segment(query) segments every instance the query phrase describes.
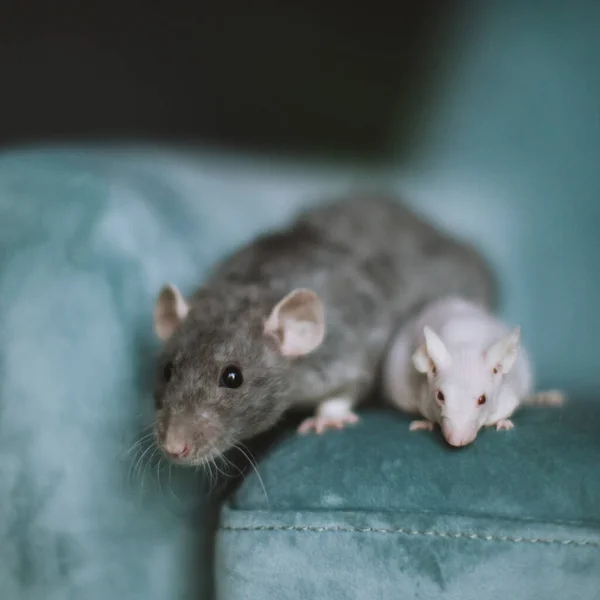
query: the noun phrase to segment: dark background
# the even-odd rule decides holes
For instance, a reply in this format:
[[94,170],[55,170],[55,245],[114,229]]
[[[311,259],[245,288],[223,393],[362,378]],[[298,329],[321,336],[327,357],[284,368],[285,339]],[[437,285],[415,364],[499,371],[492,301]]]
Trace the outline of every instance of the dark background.
[[444,41],[452,26],[458,3],[434,1],[357,4],[355,8],[331,3],[291,2],[239,2],[215,1],[147,3],[129,0],[120,3],[83,6],[81,2],[12,2],[0,9],[0,147],[31,142],[121,139],[198,142],[219,146],[378,160],[388,153],[392,143],[410,146],[418,115],[426,108],[433,81],[439,82]]

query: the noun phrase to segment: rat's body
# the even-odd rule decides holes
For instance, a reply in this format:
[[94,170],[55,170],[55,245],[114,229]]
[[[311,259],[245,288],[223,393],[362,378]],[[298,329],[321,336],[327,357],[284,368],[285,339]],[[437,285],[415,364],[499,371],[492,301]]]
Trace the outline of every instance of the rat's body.
[[[166,343],[159,367],[157,427],[158,437],[167,453],[194,463],[272,427],[291,406],[315,406],[316,417],[305,422],[300,431],[338,426],[357,420],[351,409],[370,389],[394,325],[430,300],[456,292],[488,306],[493,300],[493,282],[486,266],[474,251],[445,236],[394,200],[378,197],[362,197],[314,208],[299,216],[287,230],[262,236],[223,261],[195,294],[186,301],[173,286],[164,288],[156,304],[156,330]],[[164,381],[165,364],[171,381]]]
[[483,307],[459,297],[446,297],[431,303],[418,315],[404,326],[393,341],[384,363],[383,375],[386,398],[400,410],[426,418],[412,422],[411,430],[432,429],[434,424],[440,424],[446,440],[452,445],[459,446],[471,443],[482,426],[494,426],[498,429],[511,429],[513,425],[509,418],[521,403],[561,404],[563,396],[557,392],[533,393],[534,380],[532,366],[527,353],[520,345],[520,329],[511,330]]

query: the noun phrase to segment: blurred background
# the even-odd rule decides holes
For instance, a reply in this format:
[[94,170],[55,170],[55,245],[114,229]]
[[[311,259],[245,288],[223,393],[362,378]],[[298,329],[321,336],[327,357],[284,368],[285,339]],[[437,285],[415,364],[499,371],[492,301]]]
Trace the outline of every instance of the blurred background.
[[[261,169],[281,175],[280,202],[268,201],[272,211],[254,211],[261,219],[202,259],[215,260],[220,253],[286,216],[301,202],[291,191],[291,179],[281,171],[282,161],[308,169],[296,184],[315,196],[328,192],[322,169],[343,169],[357,180],[366,178],[397,189],[418,210],[478,244],[496,266],[504,283],[503,309],[509,318],[522,321],[537,333],[533,343],[551,383],[583,386],[596,364],[582,348],[600,333],[588,297],[561,292],[577,288],[596,294],[587,270],[597,253],[595,230],[599,212],[600,104],[600,4],[592,0],[531,2],[460,0],[396,1],[393,11],[382,3],[352,6],[340,3],[212,1],[146,4],[140,0],[85,5],[79,2],[61,1],[4,3],[0,20],[0,149],[59,145],[73,148],[98,144],[186,148],[235,159],[236,165],[214,174],[215,194],[224,181],[246,171],[255,184]],[[558,337],[578,349],[568,377],[553,349]],[[255,194],[266,196],[264,177]]]
[[190,292],[217,259],[265,229],[283,224],[298,208],[358,186],[383,187],[399,194],[417,211],[476,246],[495,267],[501,282],[500,312],[509,322],[521,324],[543,387],[560,387],[576,397],[597,399],[600,286],[597,263],[600,258],[600,1],[432,0],[364,4],[277,1],[117,2],[33,1],[3,2],[0,14],[0,408],[0,598],[38,600],[129,598],[192,599],[211,586],[212,533],[218,508],[205,506],[205,489],[194,473],[173,472],[166,490],[137,463],[139,451],[124,457],[153,413],[150,396],[156,343],[150,323],[155,292],[168,279]]
[[2,111],[7,117],[0,133],[2,144],[51,140],[127,139],[215,144],[232,148],[378,160],[390,156],[400,129],[414,136],[416,113],[424,111],[423,101],[436,91],[426,89],[440,78],[446,38],[451,35],[460,2],[396,2],[393,14],[377,4],[351,6],[347,3],[244,1],[155,2],[153,6],[140,0],[91,4],[65,0],[48,3],[16,2],[4,4],[0,26],[0,72],[2,83]]

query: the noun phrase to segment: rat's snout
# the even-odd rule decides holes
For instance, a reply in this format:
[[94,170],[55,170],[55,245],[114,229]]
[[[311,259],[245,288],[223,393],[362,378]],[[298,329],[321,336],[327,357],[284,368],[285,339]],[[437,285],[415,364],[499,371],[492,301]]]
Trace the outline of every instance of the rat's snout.
[[190,455],[192,448],[190,442],[187,438],[183,428],[174,427],[161,423],[157,428],[157,436],[163,451],[171,460],[181,460],[186,458]]
[[216,451],[219,445],[219,430],[215,420],[204,413],[197,414],[189,411],[182,411],[178,413],[167,412],[159,417],[156,423],[156,434],[160,447],[167,457],[171,460],[188,464],[194,464]]
[[173,436],[168,436],[163,443],[163,447],[164,451],[168,454],[170,458],[177,459],[181,459],[187,457],[190,453],[190,447],[188,443],[181,439],[178,439]]
[[459,426],[449,419],[443,419],[441,429],[446,442],[451,446],[458,447],[466,446],[475,440],[477,433],[477,427],[472,425],[463,426]]

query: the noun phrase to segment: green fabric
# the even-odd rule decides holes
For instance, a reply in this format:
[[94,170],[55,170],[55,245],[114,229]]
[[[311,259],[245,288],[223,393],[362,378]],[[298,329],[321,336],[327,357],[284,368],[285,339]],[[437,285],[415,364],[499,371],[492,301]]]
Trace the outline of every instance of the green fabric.
[[267,495],[256,477],[248,479],[223,511],[218,546],[218,598],[239,599],[263,598],[333,600],[355,598],[433,598],[457,600],[496,598],[501,594],[514,599],[559,598],[597,599],[600,589],[600,480],[597,476],[600,451],[600,402],[575,402],[568,409],[524,409],[515,416],[516,429],[504,433],[485,429],[473,444],[457,451],[444,445],[438,432],[408,432],[409,418],[384,413],[366,414],[360,424],[344,431],[306,438],[291,434],[261,462],[260,471]]
[[5,600],[96,600],[117,599],[200,600],[210,593],[216,504],[225,487],[191,470],[169,469],[141,445],[129,452],[152,416],[153,357],[158,347],[152,328],[152,304],[159,287],[168,279],[190,292],[217,258],[263,228],[287,219],[301,204],[327,191],[348,185],[359,175],[330,170],[280,168],[272,174],[270,165],[197,154],[134,149],[77,149],[13,151],[0,156],[0,557],[0,599]]
[[6,155],[0,159],[0,329],[1,333],[0,508],[0,597],[4,600],[41,600],[129,598],[198,598],[197,589],[206,586],[206,573],[198,573],[197,565],[211,562],[198,521],[206,510],[204,484],[192,473],[161,473],[159,486],[155,459],[150,469],[149,452],[144,458],[144,469],[134,469],[142,451],[128,452],[150,415],[149,372],[154,347],[149,320],[150,301],[160,280],[171,270],[182,272],[187,249],[171,231],[178,212],[167,210],[169,197],[149,171],[136,175],[97,157],[91,165],[83,153],[38,152]]

